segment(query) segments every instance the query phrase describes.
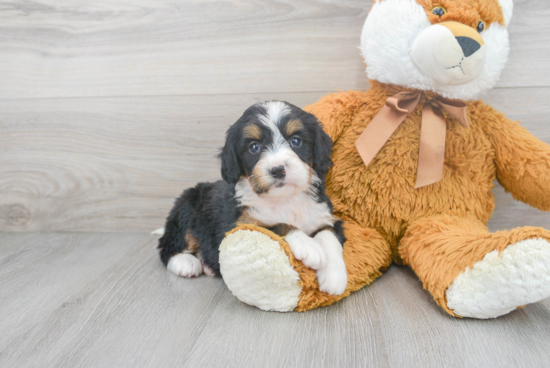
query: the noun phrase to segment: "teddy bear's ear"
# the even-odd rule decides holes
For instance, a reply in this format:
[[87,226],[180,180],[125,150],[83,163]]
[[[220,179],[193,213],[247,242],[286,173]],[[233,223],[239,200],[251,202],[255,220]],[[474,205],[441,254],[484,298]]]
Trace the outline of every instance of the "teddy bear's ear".
[[504,16],[505,20],[505,24],[507,27],[510,23],[512,17],[513,11],[513,0],[499,0]]

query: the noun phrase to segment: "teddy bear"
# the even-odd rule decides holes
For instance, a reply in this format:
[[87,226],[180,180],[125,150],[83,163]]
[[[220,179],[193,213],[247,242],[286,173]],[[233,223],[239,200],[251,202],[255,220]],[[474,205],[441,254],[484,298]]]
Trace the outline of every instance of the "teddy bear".
[[220,268],[227,286],[239,300],[265,310],[280,311],[304,311],[333,304],[381,276],[392,262],[411,267],[438,305],[451,316],[483,319],[499,317],[528,304],[550,297],[550,231],[541,228],[527,227],[491,233],[486,225],[494,208],[493,183],[496,178],[513,197],[541,210],[550,211],[550,147],[478,98],[496,84],[507,60],[509,47],[507,27],[512,17],[513,0],[375,0],[364,25],[361,38],[361,49],[371,87],[367,91],[341,92],[327,96],[305,109],[317,117],[333,141],[332,166],[326,177],[326,187],[336,215],[345,222],[343,253],[348,275],[347,289],[340,296],[320,292],[315,270],[309,269],[294,257],[284,239],[256,225],[239,226],[227,234],[220,247]]

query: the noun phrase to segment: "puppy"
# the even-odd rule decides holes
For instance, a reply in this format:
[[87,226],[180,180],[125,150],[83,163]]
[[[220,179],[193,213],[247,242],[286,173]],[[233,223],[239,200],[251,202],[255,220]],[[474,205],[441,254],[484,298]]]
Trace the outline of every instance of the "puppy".
[[332,163],[330,158],[332,142],[315,117],[295,106],[285,102],[272,101],[253,105],[247,109],[239,120],[227,130],[225,144],[219,156],[222,164],[221,173],[224,180],[213,183],[200,183],[196,187],[186,190],[177,200],[167,219],[164,234],[159,241],[160,258],[169,271],[184,277],[193,277],[202,274],[220,276],[218,259],[219,247],[226,233],[240,224],[255,224],[265,227],[285,238],[295,257],[316,272],[321,291],[334,295],[343,294],[347,284],[347,275],[342,253],[344,240],[342,223],[333,216],[331,203],[325,192],[325,176]]

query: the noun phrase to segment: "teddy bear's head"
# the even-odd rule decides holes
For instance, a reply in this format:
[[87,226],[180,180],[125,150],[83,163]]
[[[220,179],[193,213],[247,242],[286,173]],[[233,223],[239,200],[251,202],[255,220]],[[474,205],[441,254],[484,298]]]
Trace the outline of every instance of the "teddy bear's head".
[[469,100],[492,88],[497,82],[506,62],[509,50],[508,32],[506,28],[511,19],[513,7],[512,0],[375,0],[364,26],[361,41],[361,50],[367,66],[367,74],[369,79],[416,89],[433,91],[447,98]]

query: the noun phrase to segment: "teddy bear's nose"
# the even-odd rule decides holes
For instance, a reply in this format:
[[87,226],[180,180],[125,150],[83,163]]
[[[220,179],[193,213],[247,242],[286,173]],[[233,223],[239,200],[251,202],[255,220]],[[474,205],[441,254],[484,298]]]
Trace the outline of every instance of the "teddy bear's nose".
[[473,39],[468,37],[458,36],[459,37],[455,37],[463,51],[465,57],[469,57],[481,48],[481,46],[478,42]]

